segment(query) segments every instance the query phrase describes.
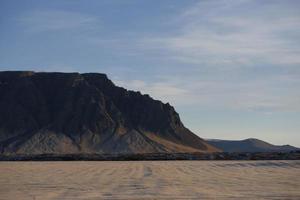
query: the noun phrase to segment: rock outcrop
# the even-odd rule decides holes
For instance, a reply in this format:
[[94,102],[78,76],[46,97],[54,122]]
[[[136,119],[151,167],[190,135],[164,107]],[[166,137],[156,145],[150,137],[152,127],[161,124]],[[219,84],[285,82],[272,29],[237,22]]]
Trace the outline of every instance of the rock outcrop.
[[14,71],[10,72],[0,72],[0,154],[28,154],[59,153],[66,154],[89,153],[149,153],[172,152],[215,152],[219,150],[203,140],[184,127],[178,115],[172,106],[153,99],[147,95],[143,95],[139,92],[129,91],[123,88],[115,86],[111,80],[104,74],[94,73],[38,73],[27,71]]

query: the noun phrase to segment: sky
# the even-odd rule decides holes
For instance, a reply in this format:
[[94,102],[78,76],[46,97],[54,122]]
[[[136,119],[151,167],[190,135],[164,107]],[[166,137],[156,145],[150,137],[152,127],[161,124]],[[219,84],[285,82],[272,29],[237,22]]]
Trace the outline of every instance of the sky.
[[300,1],[294,0],[144,0],[0,0],[0,71],[9,70],[57,71],[66,72],[93,72],[106,73],[115,84],[133,90],[137,90],[174,106],[185,126],[203,138],[235,139],[258,138],[276,144],[290,144],[300,147]]

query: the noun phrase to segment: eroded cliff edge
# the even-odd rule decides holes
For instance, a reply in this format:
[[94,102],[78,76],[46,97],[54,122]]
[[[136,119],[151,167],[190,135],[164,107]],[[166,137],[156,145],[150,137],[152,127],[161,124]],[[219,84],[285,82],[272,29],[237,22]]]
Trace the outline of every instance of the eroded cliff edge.
[[206,142],[184,127],[177,113],[172,106],[153,99],[148,95],[143,95],[139,92],[129,91],[123,88],[115,86],[111,80],[104,74],[96,73],[38,73],[27,71],[14,71],[10,72],[0,72],[0,154],[41,154],[48,153],[61,154],[96,153],[159,153],[168,152],[172,153],[205,152],[215,152],[219,150]]

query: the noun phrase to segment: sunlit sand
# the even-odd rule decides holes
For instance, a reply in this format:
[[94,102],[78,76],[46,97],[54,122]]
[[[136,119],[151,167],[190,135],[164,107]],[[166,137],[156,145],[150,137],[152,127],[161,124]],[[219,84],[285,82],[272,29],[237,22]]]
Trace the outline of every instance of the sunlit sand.
[[84,161],[80,162],[0,162],[0,200],[42,200],[57,199],[61,200],[84,199],[203,199],[300,199],[300,161],[135,161],[89,162]]

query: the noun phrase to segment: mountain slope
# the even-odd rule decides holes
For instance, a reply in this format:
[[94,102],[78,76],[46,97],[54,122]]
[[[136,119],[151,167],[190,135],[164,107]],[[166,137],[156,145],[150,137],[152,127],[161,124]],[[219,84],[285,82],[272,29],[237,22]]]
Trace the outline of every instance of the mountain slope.
[[143,95],[138,92],[129,91],[123,88],[115,86],[104,74],[92,73],[81,74],[77,73],[37,73],[25,71],[19,72],[0,72],[0,153],[5,154],[19,153],[24,154],[59,153],[144,153],[167,152],[213,152],[219,150],[208,144],[203,140],[184,127],[178,115],[172,106],[153,99],[147,95]]
[[300,149],[289,145],[280,145],[282,146],[277,145],[273,145],[264,141],[252,138],[248,139],[242,140],[206,140],[208,143],[220,149],[225,152],[283,152],[299,150]]

